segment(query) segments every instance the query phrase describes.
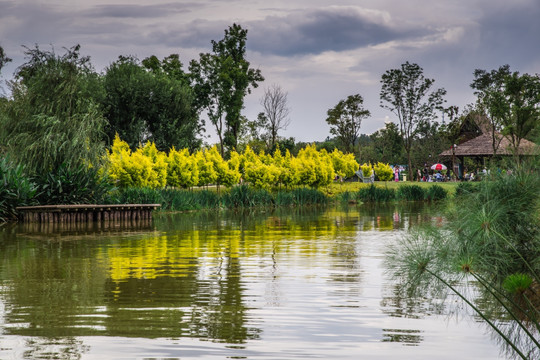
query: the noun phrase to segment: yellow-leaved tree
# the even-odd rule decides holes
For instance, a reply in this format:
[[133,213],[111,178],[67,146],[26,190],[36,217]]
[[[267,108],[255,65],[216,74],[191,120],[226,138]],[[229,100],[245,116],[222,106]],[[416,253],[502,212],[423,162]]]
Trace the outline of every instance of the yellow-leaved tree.
[[373,166],[375,173],[380,181],[388,181],[392,179],[394,175],[393,176],[393,171],[389,164],[383,164],[385,163],[378,162],[377,164]]
[[240,178],[240,173],[229,167],[228,162],[223,159],[216,145],[211,148],[205,152],[205,156],[208,162],[210,162],[212,165],[216,174],[216,181],[218,185],[224,185],[230,187],[238,183]]
[[159,151],[156,147],[154,142],[147,142],[144,146],[140,147],[136,150],[135,154],[139,153],[146,157],[150,159],[152,163],[152,169],[154,173],[149,177],[149,182],[147,186],[153,188],[164,188],[167,184],[167,155],[163,152]]
[[328,154],[324,149],[320,152],[317,151],[314,144],[307,146],[303,149],[299,151],[297,158],[298,180],[299,185],[309,186],[316,188],[330,184],[334,177],[334,170],[332,162]]
[[215,171],[213,162],[208,159],[205,151],[199,149],[194,155],[198,170],[199,170],[199,177],[198,186],[206,186],[216,183],[217,179],[217,172]]
[[108,164],[107,170],[110,178],[114,180],[119,187],[150,187],[157,182],[157,175],[154,170],[152,160],[141,151],[137,151],[132,153],[127,143],[121,140],[117,134],[113,142],[111,149],[107,154]]
[[371,163],[367,164],[368,163],[365,163],[360,166],[362,173],[364,179],[368,179],[372,176],[373,172],[373,169]]
[[[272,164],[265,164],[261,158],[261,155],[257,156],[249,146],[247,146],[243,154],[243,171],[244,169],[243,177],[245,181],[255,188],[270,188],[275,185],[277,178],[277,167]],[[269,161],[264,157],[262,157],[265,161]]]
[[174,187],[190,188],[197,185],[199,181],[199,172],[195,156],[191,156],[187,148],[178,151],[173,147],[169,152],[167,159],[168,164],[167,173],[167,185]]
[[334,170],[337,176],[348,178],[353,176],[355,172],[359,169],[359,165],[352,153],[346,154],[343,153],[337,149],[334,150],[330,155],[333,164]]

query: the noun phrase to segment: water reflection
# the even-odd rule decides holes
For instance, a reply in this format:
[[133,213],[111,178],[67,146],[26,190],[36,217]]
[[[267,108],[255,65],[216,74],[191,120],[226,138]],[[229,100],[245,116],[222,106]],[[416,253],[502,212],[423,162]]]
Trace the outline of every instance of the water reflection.
[[[378,324],[384,316],[419,317],[429,312],[421,301],[400,298],[399,291],[385,293],[381,304],[380,282],[374,285],[373,275],[384,249],[385,234],[391,235],[431,218],[421,205],[410,204],[406,206],[397,206],[282,209],[241,212],[201,212],[185,214],[160,214],[150,223],[124,224],[97,228],[95,224],[68,228],[24,225],[4,227],[0,229],[0,299],[4,307],[0,311],[1,338],[5,336],[26,339],[24,358],[40,358],[52,353],[59,358],[76,359],[90,350],[79,338],[86,336],[147,339],[196,339],[227,344],[228,348],[240,350],[262,339],[275,339],[277,346],[285,340],[311,344],[328,343],[335,350],[344,343],[374,342],[418,345],[425,339],[419,329]],[[310,346],[302,350],[309,354]]]

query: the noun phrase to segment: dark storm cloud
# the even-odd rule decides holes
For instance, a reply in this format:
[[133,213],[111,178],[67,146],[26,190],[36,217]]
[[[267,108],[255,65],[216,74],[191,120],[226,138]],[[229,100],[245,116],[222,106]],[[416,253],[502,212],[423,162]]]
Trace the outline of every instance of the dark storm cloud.
[[[520,67],[525,66],[532,61],[537,61],[540,47],[540,4],[535,0],[529,4],[506,6],[488,10],[480,20],[480,34],[479,38],[480,48],[483,52],[484,61],[489,63],[501,65],[507,63]],[[483,54],[476,54],[480,57]]]
[[[248,37],[249,49],[264,54],[287,56],[314,54],[319,54],[326,51],[340,51],[356,49],[389,41],[424,35],[429,31],[423,27],[400,29],[386,24],[377,16],[370,17],[357,11],[356,8],[333,7],[322,9],[312,9],[300,12],[298,11],[286,16],[268,16],[262,20],[241,22],[242,27],[249,29]],[[223,37],[224,31],[231,23],[223,21],[211,21],[197,20],[187,24],[184,28],[174,32],[156,32],[151,35],[169,45],[197,48],[208,47],[210,40],[218,40]]]
[[199,3],[167,3],[147,5],[119,5],[111,4],[95,6],[88,10],[83,12],[83,16],[90,17],[101,17],[124,18],[154,18],[168,16],[175,13],[187,13],[192,11],[192,9],[202,7],[203,5]]
[[250,24],[251,32],[250,45],[253,50],[263,53],[270,53],[284,56],[293,55],[318,54],[327,51],[340,51],[356,49],[410,36],[419,32],[410,30],[400,31],[386,24],[379,19],[370,17],[357,11],[353,8],[328,8],[312,10],[300,13],[296,13],[283,17],[268,17],[263,21]]
[[193,2],[171,3],[154,3],[150,5],[121,5],[113,4],[93,6],[89,4],[83,9],[53,6],[38,2],[32,3],[0,0],[0,21],[9,25],[2,29],[0,24],[2,46],[9,48],[12,55],[16,57],[21,45],[33,46],[33,44],[52,44],[58,46],[71,46],[77,43],[81,43],[84,49],[89,43],[113,46],[146,46],[156,43],[155,39],[149,35],[149,27],[158,20],[179,14],[189,13],[191,10],[205,6],[204,2],[198,3]]

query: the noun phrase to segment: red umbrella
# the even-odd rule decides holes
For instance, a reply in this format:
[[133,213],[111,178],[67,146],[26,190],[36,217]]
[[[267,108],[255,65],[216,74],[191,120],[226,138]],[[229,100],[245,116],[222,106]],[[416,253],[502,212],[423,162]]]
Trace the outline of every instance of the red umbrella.
[[433,170],[446,170],[447,168],[444,164],[438,163],[437,163],[431,166],[432,171]]

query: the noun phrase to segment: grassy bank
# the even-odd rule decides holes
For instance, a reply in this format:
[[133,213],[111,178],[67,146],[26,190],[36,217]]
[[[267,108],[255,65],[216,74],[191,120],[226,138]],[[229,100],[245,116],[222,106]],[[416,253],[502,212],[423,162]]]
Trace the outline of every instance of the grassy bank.
[[[373,184],[377,187],[381,187],[396,190],[402,186],[416,185],[426,190],[436,184],[446,190],[449,196],[453,196],[460,182],[443,182],[439,183],[427,182],[397,182],[393,181],[383,182],[377,181]],[[337,183],[337,182],[329,185],[329,186],[320,190],[328,196],[333,197],[345,192],[356,192],[363,188],[369,187],[371,185],[358,182],[351,182]]]
[[430,201],[441,200],[456,193],[457,183],[450,183],[441,185],[433,183],[413,183],[409,182],[393,183],[364,184],[360,183],[343,183],[335,184],[319,189],[305,188],[305,187],[290,189],[275,189],[271,191],[253,188],[245,185],[228,188],[221,187],[218,191],[217,187],[199,188],[187,190],[169,188],[165,189],[131,188],[116,191],[108,200],[111,203],[160,203],[164,211],[184,211],[208,209],[227,209],[257,207],[301,206],[320,205],[339,202],[357,203],[374,202],[407,201]]

